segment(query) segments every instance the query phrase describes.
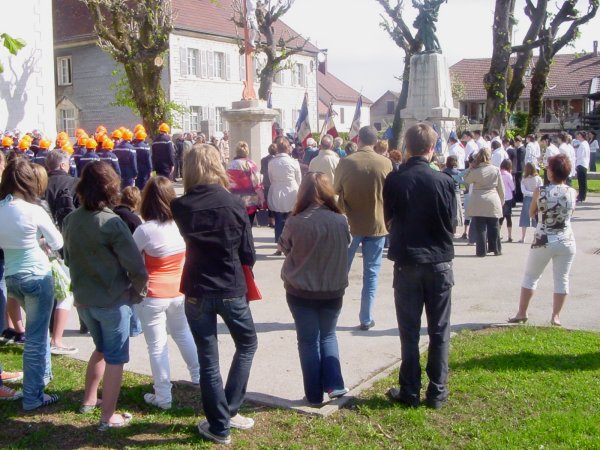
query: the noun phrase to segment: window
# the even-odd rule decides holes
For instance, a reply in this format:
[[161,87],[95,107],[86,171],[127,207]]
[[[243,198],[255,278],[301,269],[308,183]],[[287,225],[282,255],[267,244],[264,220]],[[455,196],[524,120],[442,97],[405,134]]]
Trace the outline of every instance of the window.
[[189,121],[189,131],[196,131],[200,130],[200,122],[202,119],[202,108],[199,106],[190,106]]
[[340,120],[340,124],[344,124],[345,122],[345,110],[342,106],[342,108],[340,108],[340,115],[339,113]]
[[381,131],[382,127],[382,126],[381,122],[376,122],[375,121],[374,126],[377,131]]
[[393,101],[387,101],[387,113],[385,114],[394,114],[395,106],[395,102]]
[[201,75],[198,73],[199,59],[199,50],[195,49],[187,48],[187,75],[199,77]]
[[294,85],[303,87],[307,87],[307,81],[306,66],[303,64],[297,63],[294,68]]
[[478,111],[477,120],[483,120],[485,117],[485,103],[479,103],[478,106]]
[[216,131],[221,131],[219,132],[225,131],[225,124],[222,112],[223,113],[227,109],[224,107],[216,107],[215,110],[215,127]]
[[71,56],[61,57],[57,58],[57,66],[58,84],[59,86],[70,85],[72,84],[72,69]]
[[226,70],[225,54],[221,52],[216,52],[214,53],[215,63],[214,61],[215,67],[215,78],[223,79],[227,79],[226,78],[225,74]]
[[75,113],[75,109],[71,108],[66,108],[58,110],[59,111],[60,129],[66,131],[69,136],[75,136],[76,124]]

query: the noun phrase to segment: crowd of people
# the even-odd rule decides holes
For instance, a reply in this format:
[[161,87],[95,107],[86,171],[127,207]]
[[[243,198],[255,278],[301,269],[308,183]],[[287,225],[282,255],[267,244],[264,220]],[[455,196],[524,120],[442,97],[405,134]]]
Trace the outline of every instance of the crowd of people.
[[[221,445],[231,443],[230,428],[251,429],[254,419],[239,415],[258,342],[250,307],[246,298],[248,279],[256,260],[252,229],[260,211],[268,211],[265,224],[274,227],[275,257],[284,257],[281,276],[296,330],[306,403],[315,406],[347,394],[340,362],[336,329],[351,266],[358,248],[362,248],[363,275],[358,328],[366,333],[375,326],[374,310],[384,247],[394,264],[394,292],[402,355],[398,388],[389,389],[390,398],[408,406],[420,405],[421,371],[419,360],[420,321],[423,308],[427,311],[429,346],[425,405],[441,408],[448,398],[448,363],[454,239],[467,239],[479,257],[502,254],[501,224],[507,222],[508,242],[512,242],[512,208],[521,201],[521,243],[528,227],[536,227],[523,281],[518,311],[509,323],[527,322],[527,309],[544,268],[553,260],[555,288],[551,323],[560,327],[560,313],[569,291],[569,273],[576,249],[570,221],[576,203],[586,201],[588,169],[594,170],[598,144],[593,133],[543,135],[539,142],[534,135],[503,140],[497,130],[484,137],[477,131],[449,135],[447,159],[440,163],[438,134],[427,124],[410,127],[404,135],[405,152],[390,148],[373,127],[361,127],[356,143],[328,135],[302,143],[278,134],[262,161],[253,161],[248,143],[239,141],[230,155],[227,133],[206,142],[206,136],[187,133],[171,137],[168,124],[161,124],[151,146],[143,125],[109,132],[100,125],[92,136],[78,129],[74,147],[64,132],[53,143],[36,130],[21,137],[18,133],[4,133],[0,155],[0,222],[0,247],[3,251],[0,311],[4,340],[24,344],[23,373],[0,371],[0,399],[23,399],[24,410],[34,410],[58,402],[58,396],[44,392],[52,377],[51,354],[72,354],[78,350],[63,344],[62,336],[72,304],[76,306],[83,332],[89,332],[95,347],[87,366],[81,414],[100,409],[99,431],[129,425],[133,416],[117,409],[124,364],[129,361],[129,337],[144,332],[155,391],[143,394],[145,403],[168,410],[172,402],[167,336],[171,334],[188,368],[191,382],[200,387],[206,419],[198,424],[199,434]],[[225,385],[220,375],[216,317],[222,317],[237,348]],[[173,181],[183,178],[184,196],[176,197]],[[22,393],[2,384],[24,380]],[[60,279],[69,278],[71,291],[60,289]],[[577,177],[579,194],[568,185]]]

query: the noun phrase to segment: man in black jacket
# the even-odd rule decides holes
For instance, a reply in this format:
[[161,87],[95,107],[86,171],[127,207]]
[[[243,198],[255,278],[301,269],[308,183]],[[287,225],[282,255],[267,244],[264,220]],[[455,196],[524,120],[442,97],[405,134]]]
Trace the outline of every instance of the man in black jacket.
[[154,141],[151,148],[152,164],[156,172],[156,175],[161,175],[170,178],[173,172],[175,163],[174,146],[169,134],[170,128],[167,123],[162,123],[159,128],[159,134]]
[[421,378],[419,343],[422,311],[425,306],[428,325],[429,343],[427,373],[430,381],[426,394],[426,404],[433,408],[440,408],[447,399],[448,358],[450,331],[451,288],[453,284],[452,260],[454,256],[453,239],[453,219],[456,215],[455,193],[452,178],[444,173],[433,171],[429,165],[438,136],[429,125],[421,123],[408,129],[404,138],[410,159],[387,177],[383,190],[384,216],[390,235],[388,258],[394,261],[394,282],[395,303],[401,343],[401,363],[399,375],[400,388],[393,388],[387,393],[391,398],[409,406],[418,406],[420,400]]
[[56,149],[48,152],[45,162],[48,173],[48,186],[46,192],[46,198],[53,218],[60,230],[62,227],[62,221],[67,214],[76,209],[78,202],[75,192],[76,187],[79,180],[73,177],[68,174],[70,167],[70,155],[64,150]]

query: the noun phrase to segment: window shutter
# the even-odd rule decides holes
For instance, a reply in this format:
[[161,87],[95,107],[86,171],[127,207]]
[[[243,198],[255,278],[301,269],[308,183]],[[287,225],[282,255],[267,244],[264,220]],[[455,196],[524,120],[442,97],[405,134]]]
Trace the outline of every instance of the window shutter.
[[305,88],[306,88],[308,84],[307,73],[307,67],[306,65],[302,65],[302,70],[303,74],[302,78],[303,84],[301,85]]
[[188,75],[187,56],[187,49],[183,47],[180,47],[179,51],[180,59],[180,77],[184,77]]
[[239,71],[240,81],[245,81],[246,77],[246,64],[245,55],[243,54],[239,56]]
[[[203,120],[208,120],[209,116],[209,108],[206,106],[202,106],[201,108],[201,112],[202,116],[201,116],[200,120],[205,121]],[[207,137],[208,139],[208,136]]]
[[202,73],[202,69],[201,54],[202,52],[198,49],[197,51],[195,65],[196,63],[196,77],[200,78]]
[[292,70],[292,84],[293,86],[297,86],[299,84],[298,75],[299,67],[297,64]]
[[231,58],[229,53],[227,53],[223,56],[225,56],[225,78],[226,80],[230,80],[231,78]]
[[208,78],[214,78],[215,76],[215,66],[214,68],[215,62],[215,57],[214,52],[208,50],[207,54]]
[[203,50],[199,51],[199,56],[201,59],[201,78],[207,78],[208,74],[207,67],[207,51]]
[[215,112],[215,108],[213,107],[209,107],[208,109],[209,115],[208,119],[211,121],[214,121],[216,113]]

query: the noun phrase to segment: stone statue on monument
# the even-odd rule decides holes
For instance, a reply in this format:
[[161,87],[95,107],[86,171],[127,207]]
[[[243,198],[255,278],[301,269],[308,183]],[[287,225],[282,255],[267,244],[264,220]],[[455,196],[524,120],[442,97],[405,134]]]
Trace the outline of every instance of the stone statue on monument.
[[436,24],[440,7],[442,3],[447,2],[447,0],[425,0],[421,3],[417,0],[412,0],[413,6],[419,10],[418,15],[413,24],[414,27],[418,30],[415,38],[423,42],[424,46],[423,53],[442,53],[440,44],[436,34],[437,29]]
[[244,14],[245,18],[244,37],[244,54],[246,70],[246,75],[244,83],[244,89],[242,95],[242,100],[256,100],[257,96],[254,87],[254,79],[253,75],[254,67],[253,55],[256,47],[256,40],[258,36],[258,25],[256,17],[257,0],[243,0]]

